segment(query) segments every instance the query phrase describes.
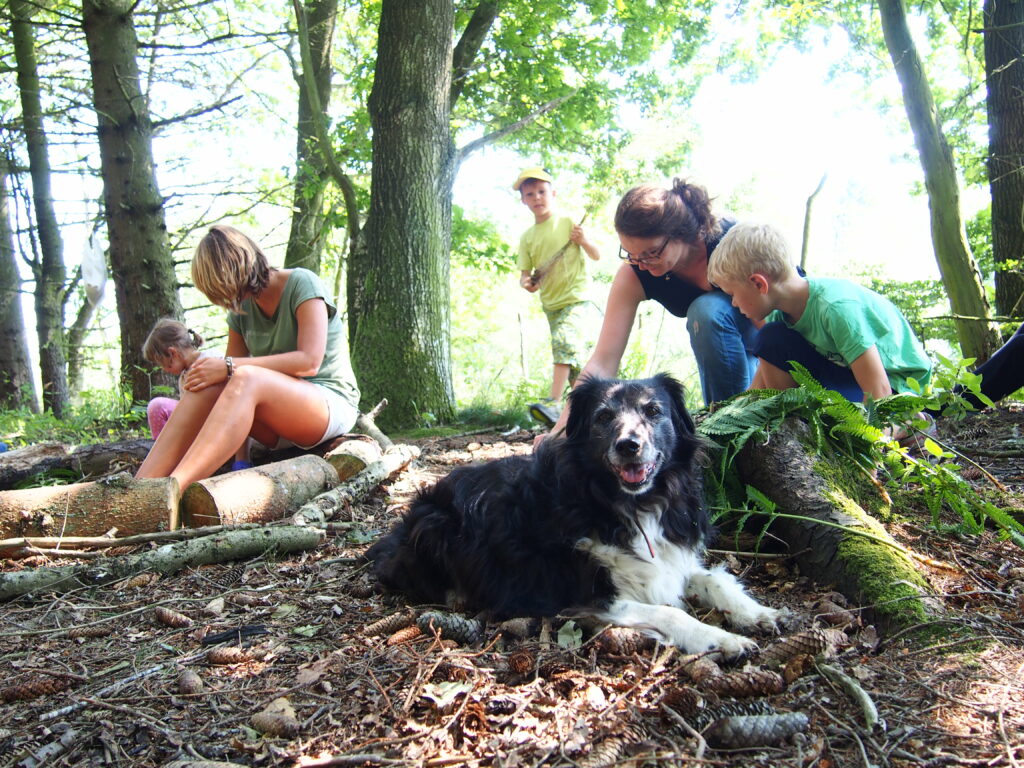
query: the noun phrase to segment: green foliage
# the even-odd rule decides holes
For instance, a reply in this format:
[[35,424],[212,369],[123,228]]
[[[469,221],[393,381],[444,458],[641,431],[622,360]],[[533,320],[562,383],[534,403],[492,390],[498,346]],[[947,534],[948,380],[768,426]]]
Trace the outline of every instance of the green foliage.
[[[959,473],[954,453],[921,431],[927,422],[919,416],[925,408],[953,407],[959,395],[941,390],[932,394],[902,393],[863,405],[853,403],[815,381],[806,370],[798,366],[792,374],[800,386],[785,390],[752,390],[733,397],[699,423],[698,432],[713,443],[713,462],[705,473],[709,503],[717,516],[738,515],[741,524],[752,514],[776,515],[774,504],[757,491],[741,484],[732,467],[741,448],[752,439],[765,440],[786,418],[795,417],[806,423],[808,449],[871,472],[883,468],[888,484],[918,489],[927,505],[934,526],[940,526],[943,511],[952,512],[958,521],[957,528],[968,533],[978,533],[986,520],[991,520],[1003,534],[1024,547],[1024,526],[998,508],[978,496]],[[897,426],[920,433],[927,457],[919,457],[887,436]],[[971,388],[972,383],[962,378],[957,384]]]
[[13,448],[45,442],[57,441],[69,444],[92,444],[116,440],[126,433],[136,431],[145,419],[145,406],[132,407],[126,414],[123,402],[118,393],[108,390],[85,392],[63,421],[56,419],[50,411],[36,414],[25,408],[13,409],[0,411],[0,438]]
[[457,205],[453,205],[452,218],[452,262],[463,266],[472,267],[482,271],[506,274],[515,271],[516,261],[513,252],[506,244],[498,231],[490,221],[477,221],[467,217],[464,210]]

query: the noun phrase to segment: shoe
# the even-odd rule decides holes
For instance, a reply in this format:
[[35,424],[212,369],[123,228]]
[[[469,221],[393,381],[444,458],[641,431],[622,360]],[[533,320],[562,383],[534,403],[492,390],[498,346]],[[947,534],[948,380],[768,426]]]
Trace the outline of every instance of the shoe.
[[231,466],[231,471],[237,471],[251,468],[254,466],[251,462],[240,460],[235,460]]
[[553,405],[549,404],[552,401],[538,402],[529,405],[528,412],[533,419],[550,429],[558,420],[560,413]]

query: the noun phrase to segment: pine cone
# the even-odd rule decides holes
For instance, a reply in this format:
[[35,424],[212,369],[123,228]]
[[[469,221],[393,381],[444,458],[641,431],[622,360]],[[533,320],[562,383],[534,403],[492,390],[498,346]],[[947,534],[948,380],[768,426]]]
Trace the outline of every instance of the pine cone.
[[705,738],[714,746],[734,749],[769,746],[785,740],[797,733],[806,730],[809,721],[805,714],[798,712],[763,715],[744,715],[724,717],[712,723],[704,733]]
[[442,639],[450,639],[468,645],[476,644],[483,636],[483,624],[475,619],[469,619],[459,615],[436,611],[429,611],[420,615],[417,619],[417,626],[425,633],[439,632]]
[[386,642],[387,646],[393,646],[409,642],[421,636],[423,633],[418,626],[412,625],[399,630],[390,636]]
[[197,694],[202,692],[205,686],[201,678],[197,672],[191,669],[186,668],[181,671],[178,676],[177,681],[178,688],[180,693],[188,695]]
[[162,606],[158,606],[153,611],[155,618],[161,623],[168,626],[176,628],[182,628],[191,626],[193,622],[191,618],[175,610]]
[[132,589],[147,586],[153,583],[159,579],[159,574],[146,572],[133,576],[120,584],[119,587],[123,589]]
[[655,648],[656,640],[636,630],[623,627],[608,627],[595,637],[595,645],[600,653],[612,655],[628,656]]
[[814,657],[809,654],[800,654],[787,660],[783,668],[782,674],[786,684],[790,684],[808,672],[814,665]]
[[54,677],[48,676],[34,679],[0,689],[0,700],[7,702],[32,699],[66,690],[71,686],[71,679],[64,677]]
[[390,635],[413,624],[413,615],[408,611],[404,611],[395,613],[373,622],[363,628],[362,633],[367,636]]
[[660,703],[668,707],[684,718],[693,717],[705,704],[704,699],[696,689],[686,685],[675,685],[668,688],[662,696]]
[[254,659],[254,655],[248,650],[236,647],[218,647],[210,649],[207,653],[207,660],[209,664],[216,665],[226,665],[242,663],[250,661]]
[[695,683],[699,684],[710,677],[722,674],[721,670],[717,663],[709,656],[690,656],[684,657],[681,661],[682,671]]
[[708,689],[721,696],[728,696],[738,698],[761,696],[768,696],[781,693],[785,686],[783,678],[778,672],[762,669],[753,669],[746,671],[739,671],[710,677],[703,683]]
[[762,699],[742,701],[731,701],[712,708],[702,710],[691,718],[691,724],[697,731],[702,731],[710,724],[722,718],[736,716],[771,715],[777,714],[776,710],[766,701]]
[[825,630],[818,628],[812,628],[783,639],[772,645],[763,652],[762,659],[766,664],[781,665],[794,656],[805,654],[813,656],[820,654],[827,654],[830,650],[832,636]]
[[508,668],[516,674],[525,675],[530,673],[535,669],[536,659],[533,653],[525,650],[521,650],[511,654],[508,658]]
[[110,635],[112,630],[108,622],[107,624],[76,627],[68,631],[67,636],[70,638],[91,638],[104,637]]
[[294,737],[299,731],[301,726],[297,719],[294,709],[286,697],[280,697],[273,701],[263,710],[253,715],[250,719],[252,726],[265,735],[272,736]]

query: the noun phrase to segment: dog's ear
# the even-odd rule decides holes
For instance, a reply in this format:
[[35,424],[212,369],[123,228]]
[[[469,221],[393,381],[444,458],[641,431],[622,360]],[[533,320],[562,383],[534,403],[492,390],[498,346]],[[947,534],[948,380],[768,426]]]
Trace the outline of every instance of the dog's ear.
[[589,433],[590,424],[596,401],[604,387],[605,382],[601,378],[590,376],[583,376],[569,394],[569,416],[566,426],[566,438],[572,440]]
[[677,433],[691,435],[695,434],[695,425],[686,407],[684,388],[680,382],[667,374],[661,373],[654,377],[657,384],[668,394],[671,404],[673,426],[675,426]]

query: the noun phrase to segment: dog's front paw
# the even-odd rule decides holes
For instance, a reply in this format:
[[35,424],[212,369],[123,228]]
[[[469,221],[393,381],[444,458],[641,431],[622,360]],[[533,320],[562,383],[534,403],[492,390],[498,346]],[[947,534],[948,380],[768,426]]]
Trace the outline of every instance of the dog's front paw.
[[706,626],[698,635],[688,637],[685,642],[678,644],[687,653],[710,653],[720,656],[726,660],[731,661],[756,652],[758,648],[756,642],[746,637],[713,627]]
[[730,624],[735,627],[747,631],[760,630],[766,632],[774,632],[778,630],[779,623],[788,613],[784,610],[779,610],[764,606],[755,603],[748,608],[728,612],[727,617]]

